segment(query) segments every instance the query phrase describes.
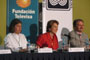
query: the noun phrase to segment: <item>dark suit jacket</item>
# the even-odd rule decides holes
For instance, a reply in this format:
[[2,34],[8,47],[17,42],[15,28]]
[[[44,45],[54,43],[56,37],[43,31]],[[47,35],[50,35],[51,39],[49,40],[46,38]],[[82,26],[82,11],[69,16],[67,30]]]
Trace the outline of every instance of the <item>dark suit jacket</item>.
[[71,47],[87,47],[85,46],[89,44],[89,40],[87,35],[84,33],[81,34],[81,40],[80,37],[77,33],[76,31],[71,31],[70,34],[70,38],[69,42]]

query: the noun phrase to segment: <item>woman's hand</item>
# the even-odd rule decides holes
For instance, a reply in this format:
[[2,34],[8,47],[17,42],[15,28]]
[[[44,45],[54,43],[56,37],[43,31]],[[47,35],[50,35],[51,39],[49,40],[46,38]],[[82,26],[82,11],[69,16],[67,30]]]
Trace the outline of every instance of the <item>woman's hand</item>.
[[40,48],[39,44],[38,46],[37,44],[36,48]]
[[29,50],[25,49],[21,49],[21,50],[18,51],[20,52],[27,52]]

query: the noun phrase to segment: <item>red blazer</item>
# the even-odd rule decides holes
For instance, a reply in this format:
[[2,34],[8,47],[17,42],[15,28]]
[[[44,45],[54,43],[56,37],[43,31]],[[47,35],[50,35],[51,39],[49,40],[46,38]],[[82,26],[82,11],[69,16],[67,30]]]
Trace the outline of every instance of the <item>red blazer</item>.
[[39,45],[42,49],[42,47],[48,47],[54,49],[52,50],[57,50],[58,48],[58,40],[56,35],[55,33],[53,38],[52,40],[49,32],[42,34],[38,37],[38,38],[36,42],[38,46]]

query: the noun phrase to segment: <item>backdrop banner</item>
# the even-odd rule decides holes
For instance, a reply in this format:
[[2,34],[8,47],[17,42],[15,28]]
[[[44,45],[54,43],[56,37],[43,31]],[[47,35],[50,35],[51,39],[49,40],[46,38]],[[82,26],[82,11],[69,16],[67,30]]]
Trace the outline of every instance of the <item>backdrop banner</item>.
[[11,22],[14,18],[20,19],[22,22],[22,33],[26,35],[24,36],[28,37],[26,38],[29,39],[31,40],[31,42],[35,42],[38,34],[38,27],[37,29],[38,25],[38,0],[7,0],[7,34],[8,32],[8,28]]

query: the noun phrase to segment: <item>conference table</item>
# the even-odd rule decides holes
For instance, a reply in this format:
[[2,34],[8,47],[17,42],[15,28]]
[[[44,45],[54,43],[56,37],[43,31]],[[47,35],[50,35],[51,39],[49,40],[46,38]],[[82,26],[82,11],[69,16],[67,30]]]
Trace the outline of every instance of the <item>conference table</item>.
[[53,53],[19,53],[5,54],[0,54],[0,60],[90,60],[90,52],[55,52]]

